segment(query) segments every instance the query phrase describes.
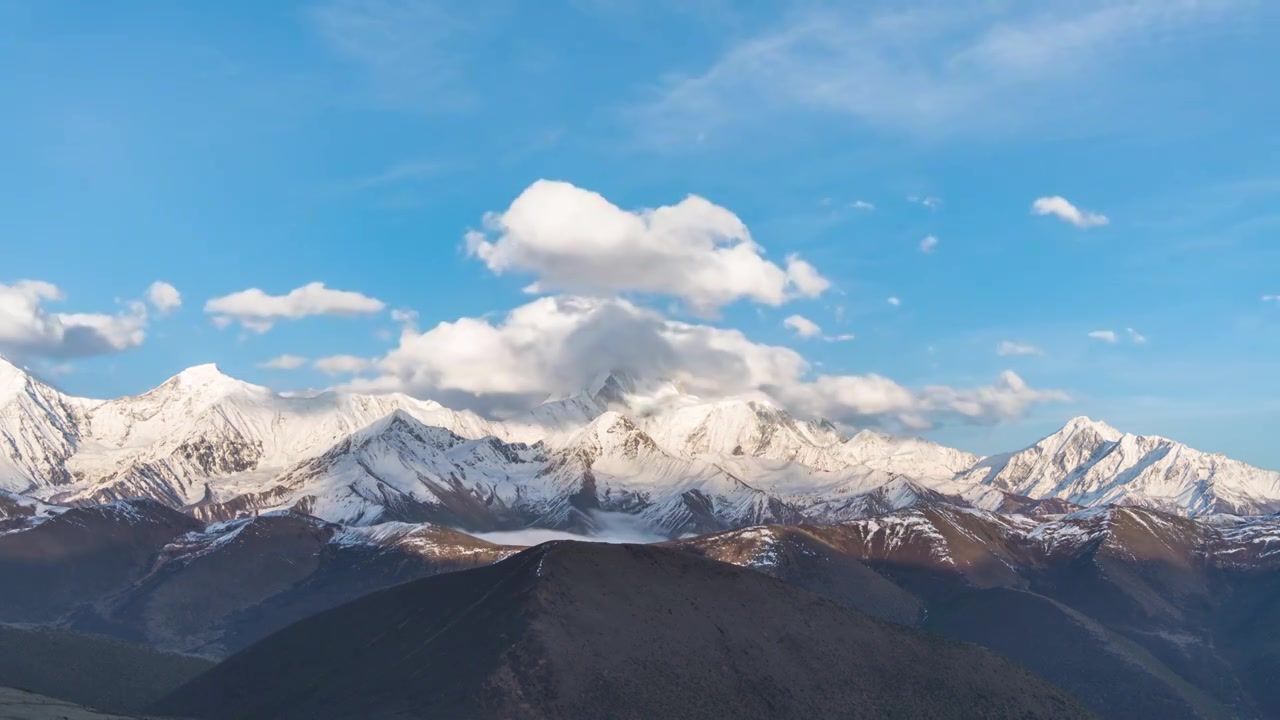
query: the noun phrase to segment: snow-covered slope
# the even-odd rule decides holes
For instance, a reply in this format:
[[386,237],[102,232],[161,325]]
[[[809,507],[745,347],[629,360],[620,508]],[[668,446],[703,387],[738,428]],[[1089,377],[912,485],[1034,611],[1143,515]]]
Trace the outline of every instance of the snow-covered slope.
[[831,452],[843,439],[831,423],[798,421],[783,410],[762,402],[739,399],[686,404],[668,411],[646,416],[639,420],[641,427],[662,446],[684,456],[748,456],[794,461],[819,470],[834,470],[848,467],[850,463],[837,458]]
[[6,363],[0,367],[0,421],[0,432],[10,451],[0,458],[0,488],[36,495],[59,502],[102,502],[131,497],[151,497],[177,508],[204,498],[207,482],[248,473],[268,476],[299,460],[319,454],[343,437],[395,411],[404,411],[425,422],[479,438],[491,433],[493,424],[476,416],[398,394],[371,396],[342,393],[324,393],[308,397],[286,396],[228,377],[211,364],[189,368],[144,395],[101,402],[68,397],[36,381]]
[[0,490],[20,492],[67,483],[72,479],[66,467],[67,460],[74,454],[86,413],[96,402],[67,397],[35,379],[0,356]]
[[143,395],[103,401],[67,397],[7,363],[0,362],[0,489],[60,504],[89,504],[143,496],[208,520],[223,520],[260,511],[296,507],[331,521],[349,524],[429,520],[482,530],[526,527],[592,530],[594,513],[625,512],[671,536],[769,522],[839,522],[937,502],[1001,512],[1044,513],[1112,503],[1136,504],[1194,516],[1214,512],[1263,513],[1280,509],[1280,475],[1160,438],[1133,436],[1081,417],[1025,451],[983,459],[927,441],[863,431],[847,439],[831,422],[800,420],[776,406],[742,397],[704,401],[669,383],[642,382],[622,371],[595,378],[579,392],[549,399],[524,415],[498,422],[403,395],[363,395],[331,391],[307,396],[285,395],[228,377],[212,364],[192,367]]
[[437,521],[489,530],[519,522],[516,507],[544,499],[528,493],[541,485],[529,481],[545,466],[542,451],[492,438],[470,440],[442,427],[424,424],[405,410],[399,409],[346,437],[316,457],[301,462],[266,481],[222,483],[190,510],[205,519],[224,519],[255,511],[292,508],[341,524],[365,525],[388,521]]
[[1219,512],[1252,515],[1280,510],[1280,473],[1262,470],[1217,454],[1204,453],[1165,438],[1124,433],[1104,423],[1080,417],[1070,420],[1064,428],[1020,452],[986,458],[960,477],[965,481],[984,484],[1036,499],[1054,497],[1085,506],[1112,504],[1140,505],[1193,516]]
[[920,438],[892,436],[870,430],[863,430],[832,451],[833,455],[846,462],[873,468],[892,474],[925,480],[950,480],[975,466],[981,460],[977,456]]

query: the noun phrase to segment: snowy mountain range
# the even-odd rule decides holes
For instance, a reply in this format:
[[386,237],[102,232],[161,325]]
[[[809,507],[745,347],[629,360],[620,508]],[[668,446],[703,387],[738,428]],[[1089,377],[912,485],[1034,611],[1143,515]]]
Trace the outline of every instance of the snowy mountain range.
[[938,501],[991,511],[1018,512],[1114,504],[1145,506],[1187,516],[1270,513],[1280,509],[1280,475],[1162,438],[1130,435],[1084,417],[1071,420],[1062,430],[1019,452],[982,458],[920,439],[896,437],[865,430],[847,438],[829,421],[796,419],[780,408],[747,399],[701,400],[670,384],[642,383],[622,372],[595,379],[581,393],[550,399],[524,415],[499,422],[400,394],[374,396],[335,392],[295,397],[230,378],[210,364],[190,368],[143,395],[103,401],[69,397],[0,359],[0,489],[52,504],[92,504],[143,496],[211,522],[290,507],[331,522],[360,526],[392,521],[431,522],[477,531],[538,527],[590,532],[610,513],[627,513],[666,537],[767,523],[840,522]]

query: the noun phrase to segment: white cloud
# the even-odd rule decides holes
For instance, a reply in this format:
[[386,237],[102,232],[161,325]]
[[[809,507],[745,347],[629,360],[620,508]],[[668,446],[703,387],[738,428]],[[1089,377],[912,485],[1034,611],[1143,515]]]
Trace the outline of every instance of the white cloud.
[[814,322],[800,315],[791,315],[785,319],[783,324],[794,331],[798,337],[809,339],[818,338],[826,342],[847,342],[855,339],[855,334],[824,335],[820,326]]
[[117,314],[87,313],[61,313],[48,311],[45,304],[65,301],[62,289],[48,282],[23,280],[9,285],[0,284],[0,352],[18,361],[34,357],[67,358],[116,353],[141,345],[145,340],[148,317],[146,305],[140,301],[127,302]]
[[872,203],[861,200],[857,200],[850,204],[853,209],[867,211],[872,211],[876,209],[876,206]]
[[708,398],[743,396],[773,401],[802,415],[862,425],[879,423],[920,428],[954,419],[985,422],[1017,416],[1032,404],[1067,399],[1063,392],[1032,390],[1017,375],[1007,371],[991,386],[968,389],[932,386],[912,391],[883,376],[815,374],[812,364],[790,348],[754,343],[738,330],[675,321],[624,300],[547,296],[512,310],[498,324],[483,318],[464,318],[421,332],[404,331],[399,346],[376,363],[380,376],[351,382],[350,388],[365,391],[401,391],[498,416],[520,412],[550,395],[576,391],[585,379],[624,367],[643,377],[666,378],[678,383],[689,393]]
[[182,304],[181,294],[173,285],[162,281],[156,281],[150,285],[147,291],[147,300],[156,310],[162,313],[167,313],[179,308]]
[[1113,344],[1118,342],[1118,334],[1112,330],[1099,330],[1088,333],[1088,337]]
[[1132,342],[1139,344],[1143,344],[1147,342],[1147,338],[1133,328],[1126,328],[1126,331]]
[[386,307],[382,301],[356,292],[330,289],[320,282],[313,282],[281,296],[272,296],[257,288],[252,288],[209,300],[204,307],[205,312],[214,316],[213,321],[218,328],[225,328],[234,321],[255,332],[265,333],[279,320],[325,315],[349,316],[378,313]]
[[316,369],[328,375],[345,375],[359,373],[369,368],[373,363],[369,359],[351,355],[336,355],[316,359],[313,364]]
[[902,303],[901,298],[894,296],[892,296],[886,299],[889,305],[896,307],[900,307]]
[[1144,88],[1124,81],[1137,78],[1136,69],[1160,57],[1177,57],[1198,33],[1212,34],[1216,21],[1248,22],[1242,3],[1231,0],[1084,0],[1068,3],[960,3],[943,0],[920,0],[908,3],[883,3],[878,10],[861,3],[805,3],[759,33],[731,46],[702,71],[665,80],[647,102],[628,113],[642,138],[659,146],[686,145],[698,134],[792,117],[797,113],[844,117],[893,132],[929,136],[978,135],[1001,137],[1016,129],[1044,133],[1047,126],[1079,127],[1083,121],[1114,122],[1110,99],[1130,100]]
[[803,338],[812,338],[820,336],[823,333],[821,327],[812,321],[800,315],[791,315],[784,320],[784,325],[792,330],[799,336]]
[[485,215],[485,232],[471,231],[466,238],[467,250],[496,274],[518,272],[535,276],[530,292],[565,291],[590,294],[638,292],[679,297],[697,314],[711,314],[723,306],[740,299],[776,306],[798,297],[817,297],[831,285],[812,265],[791,254],[783,267],[765,259],[743,222],[730,211],[693,194],[674,205],[630,212],[616,206],[600,195],[565,182],[538,180],[521,193],[506,211]]
[[911,195],[907,198],[909,202],[916,203],[930,209],[937,209],[942,203],[941,199],[933,196],[925,196]]
[[1061,196],[1040,197],[1034,201],[1032,208],[1033,213],[1041,216],[1052,215],[1079,228],[1089,228],[1109,224],[1109,219],[1104,215],[1079,209]]
[[930,254],[934,252],[939,244],[939,240],[936,236],[931,235],[927,236],[921,241],[919,246],[921,251],[926,254]]
[[1044,355],[1043,351],[1039,348],[1029,344],[1006,340],[998,344],[996,352],[999,356],[1015,356]]
[[389,313],[392,320],[405,326],[412,326],[416,324],[419,315],[416,311],[404,309],[394,309]]
[[300,368],[308,362],[307,358],[295,355],[283,354],[258,365],[258,367],[266,369],[292,370]]

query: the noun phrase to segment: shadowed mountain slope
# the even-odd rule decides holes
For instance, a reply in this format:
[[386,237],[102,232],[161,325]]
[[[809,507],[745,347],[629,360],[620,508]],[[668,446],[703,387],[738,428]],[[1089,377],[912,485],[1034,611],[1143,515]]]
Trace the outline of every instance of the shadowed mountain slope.
[[493,566],[426,579],[380,592],[298,623],[237,654],[152,708],[156,712],[205,718],[547,718],[883,718],[1062,718],[1091,717],[1078,703],[1030,673],[989,652],[880,621],[757,573],[668,548],[559,542],[536,547]]
[[[133,714],[213,665],[209,660],[163,652],[102,637],[46,628],[29,628],[0,625],[0,687],[11,687],[112,712]],[[0,708],[0,718],[7,717]]]

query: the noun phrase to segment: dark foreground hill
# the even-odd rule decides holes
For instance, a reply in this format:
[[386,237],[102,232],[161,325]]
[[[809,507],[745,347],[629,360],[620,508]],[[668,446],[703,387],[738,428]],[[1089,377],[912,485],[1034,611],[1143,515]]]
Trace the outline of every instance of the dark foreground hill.
[[212,662],[205,659],[167,653],[106,638],[47,628],[26,628],[0,625],[0,687],[15,688],[117,713],[135,713],[212,666]]
[[382,591],[295,624],[232,657],[150,709],[152,713],[213,719],[436,718],[621,718],[1084,718],[1090,714],[1064,693],[989,651],[880,621],[755,572],[667,548],[559,542],[542,545],[488,567],[429,578]]
[[131,718],[36,694],[11,688],[0,687],[0,717],[4,720],[133,720]]
[[300,514],[285,512],[208,525],[149,500],[130,500],[93,507],[66,509],[47,517],[12,516],[0,526],[0,622],[53,624],[168,650],[220,659],[298,620],[382,588],[440,573],[489,563],[518,551],[437,526],[389,524],[366,528],[346,528]]

